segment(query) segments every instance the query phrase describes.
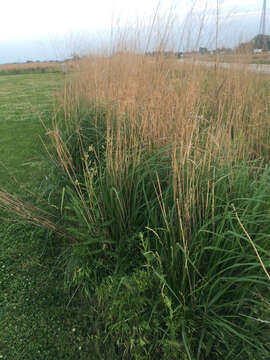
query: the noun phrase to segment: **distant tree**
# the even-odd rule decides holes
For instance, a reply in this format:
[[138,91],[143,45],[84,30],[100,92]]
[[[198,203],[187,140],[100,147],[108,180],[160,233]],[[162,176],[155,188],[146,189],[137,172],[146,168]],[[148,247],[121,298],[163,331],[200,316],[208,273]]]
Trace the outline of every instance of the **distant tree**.
[[243,42],[238,45],[235,50],[237,51],[235,52],[244,53],[249,53],[253,51],[254,47],[254,45],[252,41],[248,42]]
[[258,34],[250,41],[249,42],[241,43],[236,47],[236,51],[241,52],[251,52],[255,49],[263,49],[269,51],[270,49],[270,36],[268,35]]
[[270,37],[269,35],[257,34],[252,40],[253,45],[254,43],[254,48],[268,50],[270,50]]
[[204,47],[200,47],[199,49],[199,53],[202,55],[207,54],[208,53],[208,49]]

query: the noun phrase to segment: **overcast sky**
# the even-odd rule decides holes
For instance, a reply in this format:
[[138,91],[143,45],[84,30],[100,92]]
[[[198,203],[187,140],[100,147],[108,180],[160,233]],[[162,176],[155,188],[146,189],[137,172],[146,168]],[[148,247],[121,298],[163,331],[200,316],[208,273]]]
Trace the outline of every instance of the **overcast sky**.
[[[169,9],[179,24],[184,22],[186,26],[196,29],[202,18],[202,13],[206,13],[205,24],[205,30],[200,39],[202,47],[210,44],[213,39],[214,26],[216,22],[216,5],[218,1],[220,8],[219,17],[220,27],[220,45],[233,46],[241,39],[247,40],[256,35],[258,31],[263,0],[152,0],[21,0],[1,0],[0,9],[0,63],[15,62],[20,62],[28,60],[63,58],[88,46],[108,41],[107,35],[112,27],[128,25],[133,29],[136,22],[149,26],[149,19],[154,16],[155,10],[160,2],[159,14],[167,13]],[[268,22],[269,17],[267,13],[267,33],[269,30]],[[192,16],[185,17],[192,10]]]

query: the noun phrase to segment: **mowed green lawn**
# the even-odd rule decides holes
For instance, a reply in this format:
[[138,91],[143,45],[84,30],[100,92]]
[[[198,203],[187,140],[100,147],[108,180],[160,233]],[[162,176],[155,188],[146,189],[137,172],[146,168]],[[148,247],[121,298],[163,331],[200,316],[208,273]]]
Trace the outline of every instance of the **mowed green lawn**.
[[42,156],[44,152],[39,136],[45,133],[40,118],[46,121],[46,119],[58,92],[63,84],[63,78],[62,74],[48,74],[36,74],[18,75],[0,76],[0,178],[0,185],[17,192],[20,187],[14,183],[15,179],[22,185],[33,187],[41,180]]
[[[46,231],[36,229],[31,226],[7,221],[0,219],[0,359],[6,360],[31,359],[53,360],[60,359],[88,359],[87,340],[82,334],[84,323],[82,311],[78,311],[78,306],[69,302],[69,296],[64,294],[62,273],[61,268],[57,263],[57,257],[52,246],[48,245],[50,241],[58,241],[50,237]],[[38,193],[46,174],[45,152],[38,137],[45,133],[40,121],[40,117],[44,120],[48,119],[58,92],[63,88],[64,78],[63,74],[44,74],[35,74],[0,76],[0,185],[18,196],[25,198],[24,186]],[[1,217],[7,217],[0,210]]]

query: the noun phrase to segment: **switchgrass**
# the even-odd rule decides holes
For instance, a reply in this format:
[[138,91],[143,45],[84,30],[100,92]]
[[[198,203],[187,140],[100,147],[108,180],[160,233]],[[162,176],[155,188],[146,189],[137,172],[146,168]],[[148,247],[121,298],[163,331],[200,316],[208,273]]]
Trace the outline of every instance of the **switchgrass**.
[[57,232],[68,239],[60,258],[65,267],[65,283],[73,298],[77,293],[88,299],[90,330],[97,354],[100,358],[169,359],[266,359],[270,354],[269,341],[269,232],[270,201],[269,178],[269,79],[258,74],[222,68],[206,69],[194,63],[183,63],[161,56],[149,57],[134,53],[119,52],[109,57],[85,57],[79,64],[77,77],[67,85],[60,101],[61,106],[46,129],[52,145],[47,148],[52,165],[52,174],[47,195],[57,220],[50,219],[37,208],[23,208],[20,202],[1,189],[0,206],[20,216],[29,216],[24,220]]

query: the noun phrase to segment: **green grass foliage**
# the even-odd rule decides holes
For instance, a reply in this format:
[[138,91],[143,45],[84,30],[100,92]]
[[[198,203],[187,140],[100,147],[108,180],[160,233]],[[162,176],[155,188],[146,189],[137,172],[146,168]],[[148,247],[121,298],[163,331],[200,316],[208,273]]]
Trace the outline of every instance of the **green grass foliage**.
[[[160,120],[160,134],[151,136],[158,129],[152,129],[153,117],[150,122],[145,122],[144,105],[118,108],[120,99],[88,98],[82,83],[80,92],[76,83],[65,88],[62,105],[55,113],[43,136],[50,158],[46,164],[46,182],[42,182],[42,199],[39,206],[48,213],[38,212],[36,208],[24,207],[32,214],[22,221],[47,228],[35,230],[32,225],[23,225],[27,230],[22,239],[29,245],[28,255],[43,248],[43,255],[28,257],[20,264],[25,267],[34,261],[39,281],[44,281],[47,292],[38,283],[40,307],[48,306],[34,322],[48,326],[47,314],[52,314],[54,320],[47,335],[39,330],[38,345],[30,330],[24,338],[29,353],[22,353],[28,358],[30,350],[39,355],[34,358],[47,359],[181,359],[185,360],[266,359],[270,356],[269,280],[270,222],[270,172],[266,150],[267,133],[261,134],[253,141],[252,134],[245,134],[242,130],[252,122],[248,107],[252,100],[251,95],[241,109],[230,107],[234,96],[227,90],[236,88],[238,73],[222,94],[223,74],[218,79],[214,69],[208,83],[191,79],[188,72],[171,73],[165,70],[166,79],[182,81],[186,84],[195,81],[194,89],[188,88],[184,101],[200,91],[214,101],[207,103],[190,100],[196,111],[200,109],[209,121],[201,126],[194,127],[184,124],[180,131],[186,131],[181,140],[168,134],[169,141],[161,142],[161,136],[167,129]],[[1,299],[6,306],[14,306],[9,287],[17,291],[18,286],[5,270],[5,266],[12,268],[17,253],[14,246],[10,254],[8,232],[1,245],[5,252],[2,258]],[[0,350],[0,355],[17,359],[22,358],[18,350],[22,343],[17,339],[11,349]],[[32,285],[19,291],[23,298],[31,298]],[[11,332],[5,321],[7,333],[0,341],[3,345],[10,344],[8,337]],[[5,210],[17,212],[6,203],[2,192],[1,203]],[[265,129],[268,107],[259,115]],[[53,264],[52,273],[46,277],[43,271]],[[163,111],[158,97],[156,117]],[[156,79],[164,71],[160,63]],[[25,315],[28,310],[20,302],[20,308]],[[221,143],[214,148],[209,139]],[[66,307],[69,311],[63,309],[63,300],[68,298]],[[256,150],[255,160],[249,153]],[[24,273],[18,273],[18,279],[23,279]],[[231,117],[238,119],[238,123],[231,121]],[[45,241],[34,241],[35,236]],[[164,117],[169,116],[169,112],[164,111]],[[167,109],[174,108],[171,102]],[[228,132],[226,118],[230,124]],[[71,318],[77,325],[71,325]],[[70,324],[71,335],[67,331]],[[265,88],[262,92],[267,97]]]
[[[250,243],[237,219],[238,215],[254,242],[266,266],[269,262],[269,209],[270,191],[267,185],[270,178],[269,168],[257,162],[236,163],[232,166],[217,162],[203,168],[187,160],[182,166],[184,186],[180,198],[174,199],[172,167],[169,157],[170,148],[165,147],[157,151],[148,150],[135,155],[137,160],[124,169],[124,176],[110,169],[104,134],[104,122],[106,115],[103,110],[91,110],[80,125],[84,140],[83,147],[78,152],[76,143],[65,141],[66,151],[75,157],[76,171],[69,171],[69,181],[62,185],[61,210],[61,221],[75,239],[62,260],[65,264],[65,282],[72,294],[78,292],[90,300],[90,308],[94,311],[92,331],[100,357],[151,359],[155,358],[174,359],[244,359],[265,358],[269,352],[269,320],[268,316],[269,306],[265,297],[269,282]],[[185,205],[192,189],[197,186],[200,194],[199,199],[189,213],[185,214]],[[127,158],[133,156],[137,148],[126,154]],[[95,124],[97,117],[101,120],[99,129]],[[192,187],[187,176],[193,174]],[[78,154],[83,154],[80,167]]]

